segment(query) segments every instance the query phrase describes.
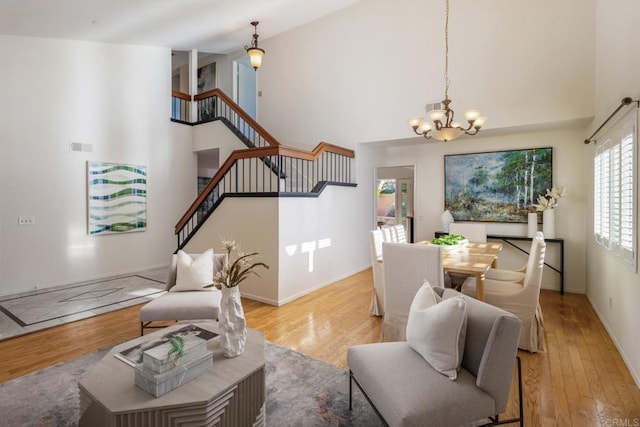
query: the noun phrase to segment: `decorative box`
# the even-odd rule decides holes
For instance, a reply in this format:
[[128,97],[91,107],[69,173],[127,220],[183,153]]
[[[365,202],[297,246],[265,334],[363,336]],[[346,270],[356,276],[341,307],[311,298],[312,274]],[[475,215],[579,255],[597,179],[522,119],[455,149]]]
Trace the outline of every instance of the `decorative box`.
[[[163,344],[149,349],[143,352],[143,367],[148,370],[157,373],[164,373],[176,367],[168,354],[172,347],[170,343],[167,342]],[[207,351],[207,341],[195,336],[188,336],[184,338],[185,343],[184,348],[184,353],[182,357],[181,363],[186,363],[194,359],[198,358]]]
[[158,373],[144,367],[135,367],[135,384],[155,397],[159,397],[184,384],[202,374],[212,367],[213,363],[212,352],[206,349],[205,344],[205,352],[196,357],[186,361],[184,357],[176,367],[170,360],[168,364],[171,368],[162,373]]

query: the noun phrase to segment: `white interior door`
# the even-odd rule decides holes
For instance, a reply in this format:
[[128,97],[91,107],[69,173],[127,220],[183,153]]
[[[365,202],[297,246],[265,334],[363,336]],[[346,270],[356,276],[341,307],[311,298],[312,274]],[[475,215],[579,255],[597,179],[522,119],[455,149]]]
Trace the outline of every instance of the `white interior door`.
[[235,61],[234,74],[235,74],[234,85],[234,101],[255,120],[257,120],[257,76],[256,71],[251,67],[248,56],[245,56]]

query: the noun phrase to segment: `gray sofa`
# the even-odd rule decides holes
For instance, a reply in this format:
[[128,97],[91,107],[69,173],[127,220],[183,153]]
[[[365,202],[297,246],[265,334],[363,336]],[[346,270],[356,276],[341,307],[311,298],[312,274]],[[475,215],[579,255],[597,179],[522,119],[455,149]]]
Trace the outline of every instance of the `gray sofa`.
[[[352,383],[356,383],[365,395],[382,421],[389,426],[458,426],[489,418],[488,426],[510,422],[522,422],[522,413],[520,375],[520,361],[517,359],[520,406],[520,418],[501,421],[498,415],[506,410],[512,381],[521,325],[520,320],[512,314],[464,295],[467,310],[467,329],[462,363],[456,380],[452,381],[431,367],[420,354],[413,350],[407,342],[390,342],[358,345],[349,349],[347,359],[350,372],[350,408],[352,396]],[[444,299],[462,295],[451,289],[433,288]]]
[[[141,323],[141,336],[146,328],[156,328],[165,326],[153,326],[151,322],[173,320],[177,321],[184,320],[198,320],[202,319],[217,320],[220,304],[221,292],[214,288],[210,290],[194,291],[170,292],[171,288],[176,284],[177,264],[177,254],[171,256],[166,285],[166,293],[144,305],[139,312],[139,319]],[[214,254],[214,273],[222,268],[226,261],[226,254]],[[193,258],[200,254],[188,254]]]

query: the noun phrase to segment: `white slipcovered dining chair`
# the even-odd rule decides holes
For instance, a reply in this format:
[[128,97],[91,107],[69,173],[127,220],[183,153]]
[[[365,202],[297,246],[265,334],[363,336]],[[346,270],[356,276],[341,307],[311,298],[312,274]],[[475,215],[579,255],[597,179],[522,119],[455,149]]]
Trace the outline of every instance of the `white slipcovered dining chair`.
[[375,316],[382,316],[384,313],[384,290],[383,283],[384,279],[383,272],[383,264],[379,260],[383,256],[382,251],[383,237],[381,229],[378,229],[370,231],[370,249],[372,266],[374,287],[372,297],[371,309],[371,314]]
[[[544,240],[541,235],[536,235],[532,243],[531,254],[524,275],[523,283],[485,279],[485,302],[501,308],[518,316],[522,322],[522,326],[519,344],[519,348],[533,352],[541,351],[543,347],[543,320],[542,313],[539,303],[539,299],[546,247]],[[462,292],[467,295],[476,296],[476,279],[471,277],[466,279],[462,287]]]
[[403,244],[384,242],[382,246],[384,278],[384,319],[382,329],[382,341],[403,341],[407,338],[405,332],[411,303],[416,293],[427,279],[435,287],[444,287],[443,266],[440,246],[432,245]]
[[[497,269],[492,268],[487,271],[486,275],[486,279],[506,281],[512,282],[523,283],[527,266],[534,255],[534,246],[540,240],[532,239],[531,248],[529,251],[529,254],[527,264],[523,265],[522,267],[515,270]],[[541,240],[544,240],[544,236],[542,232],[538,231],[535,237],[537,237]]]
[[400,225],[395,225],[391,227],[392,229],[392,238],[395,243],[408,243],[407,236],[404,225],[398,224]]
[[381,230],[384,242],[393,242],[393,240],[391,230],[389,227],[383,227],[379,230]]
[[482,224],[460,223],[454,222],[449,225],[449,234],[454,235],[461,235],[468,239],[471,242],[481,242],[483,243],[487,241],[486,225]]

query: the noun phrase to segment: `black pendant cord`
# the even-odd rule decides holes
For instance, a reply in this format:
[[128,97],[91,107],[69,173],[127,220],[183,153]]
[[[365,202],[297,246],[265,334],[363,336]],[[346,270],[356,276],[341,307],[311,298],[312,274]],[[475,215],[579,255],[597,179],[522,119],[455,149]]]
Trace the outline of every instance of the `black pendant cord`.
[[589,138],[584,140],[584,144],[589,144],[599,132],[618,112],[625,106],[635,103],[636,107],[640,107],[640,100],[634,100],[630,97],[626,97],[621,100],[621,103],[616,109],[598,128]]

